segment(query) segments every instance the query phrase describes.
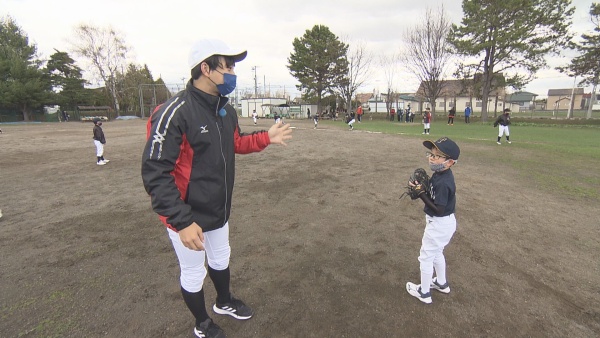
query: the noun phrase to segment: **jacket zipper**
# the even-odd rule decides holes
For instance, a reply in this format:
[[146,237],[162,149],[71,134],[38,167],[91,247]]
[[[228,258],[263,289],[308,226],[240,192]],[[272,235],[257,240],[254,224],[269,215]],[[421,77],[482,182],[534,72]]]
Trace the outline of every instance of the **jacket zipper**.
[[[221,155],[223,159],[224,165],[224,171],[225,191],[225,195],[224,216],[224,222],[228,221],[227,220],[227,214],[228,192],[227,171],[227,164],[226,159],[223,152],[222,136],[218,123],[218,117],[219,119],[218,110],[215,115],[217,119],[215,123],[219,135],[220,145],[220,149]],[[217,110],[218,108],[220,104],[220,97],[217,106]]]

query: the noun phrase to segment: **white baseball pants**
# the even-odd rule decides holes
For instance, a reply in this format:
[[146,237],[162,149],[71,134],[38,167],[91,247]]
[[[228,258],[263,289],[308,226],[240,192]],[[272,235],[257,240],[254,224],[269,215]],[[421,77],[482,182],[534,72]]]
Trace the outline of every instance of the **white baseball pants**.
[[430,123],[424,123],[424,129],[430,129]]
[[456,229],[456,222],[455,215],[453,214],[443,217],[433,217],[426,214],[426,227],[424,233],[419,257],[421,276],[421,290],[424,294],[430,291],[430,285],[433,275],[435,269],[437,279],[440,284],[446,284],[446,264],[443,252],[444,249],[451,239]]
[[504,133],[506,136],[510,136],[509,133],[509,126],[507,126],[499,125],[499,132],[498,137],[502,137]]
[[102,157],[103,155],[103,150],[104,146],[103,145],[100,141],[96,140],[94,140],[94,143],[96,147],[96,151],[97,157]]
[[225,270],[229,265],[230,255],[231,251],[229,243],[229,226],[227,222],[223,227],[212,231],[204,232],[204,241],[205,251],[197,251],[186,248],[181,241],[178,233],[168,228],[167,229],[170,238],[178,258],[181,273],[180,276],[180,281],[182,288],[189,292],[194,293],[198,292],[202,289],[204,280],[207,274],[207,270],[205,266],[205,257],[208,257],[208,265],[215,270]]

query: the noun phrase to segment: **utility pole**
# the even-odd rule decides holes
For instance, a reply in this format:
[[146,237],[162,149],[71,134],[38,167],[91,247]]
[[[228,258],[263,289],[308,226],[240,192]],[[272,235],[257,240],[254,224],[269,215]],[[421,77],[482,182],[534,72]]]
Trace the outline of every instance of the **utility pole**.
[[576,75],[574,78],[574,83],[572,88],[572,92],[571,94],[569,107],[567,115],[567,119],[571,119],[573,116],[574,98],[574,92],[576,84]]
[[257,76],[256,74],[257,66],[253,66],[252,69],[254,72],[254,97],[256,98],[258,97],[257,88]]

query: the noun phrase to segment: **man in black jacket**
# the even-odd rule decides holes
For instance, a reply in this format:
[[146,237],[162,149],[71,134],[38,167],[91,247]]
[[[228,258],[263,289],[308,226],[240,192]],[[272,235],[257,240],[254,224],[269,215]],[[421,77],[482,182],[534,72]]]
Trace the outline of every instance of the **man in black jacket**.
[[[290,138],[292,130],[289,125],[275,124],[268,130],[245,134],[241,132],[236,111],[228,102],[227,96],[236,87],[235,63],[243,60],[248,53],[244,50],[233,50],[222,41],[205,39],[194,44],[189,54],[189,65],[192,77],[185,89],[161,105],[152,115],[148,122],[148,137],[142,159],[142,177],[146,191],[151,195],[152,207],[166,227],[179,261],[181,270],[180,283],[184,301],[196,319],[194,334],[198,337],[224,337],[223,331],[212,320],[206,311],[203,284],[207,272],[215,287],[217,298],[212,308],[215,313],[226,315],[242,320],[253,317],[253,310],[243,302],[231,295],[229,262],[231,249],[229,243],[229,220],[235,173],[235,155],[261,151],[270,144],[283,144]],[[208,269],[203,265],[207,257]]]

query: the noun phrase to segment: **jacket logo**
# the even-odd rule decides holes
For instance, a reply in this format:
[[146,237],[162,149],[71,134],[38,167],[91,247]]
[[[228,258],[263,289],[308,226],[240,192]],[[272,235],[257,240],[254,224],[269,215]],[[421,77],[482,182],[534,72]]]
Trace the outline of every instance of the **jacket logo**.
[[164,135],[162,134],[157,130],[153,137],[153,142],[151,143],[158,143],[162,145],[162,144],[165,139]]
[[201,134],[204,133],[208,133],[209,131],[207,129],[207,125],[203,126],[200,126],[201,130],[200,134],[201,132]]

